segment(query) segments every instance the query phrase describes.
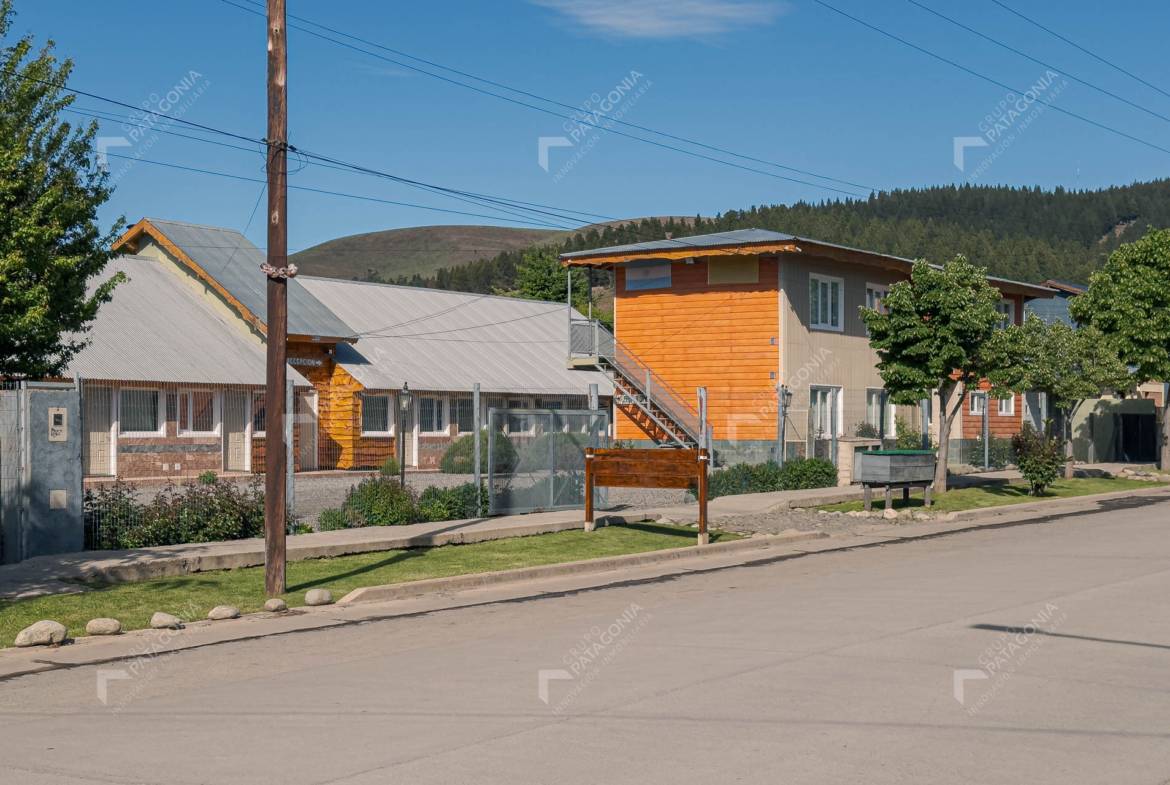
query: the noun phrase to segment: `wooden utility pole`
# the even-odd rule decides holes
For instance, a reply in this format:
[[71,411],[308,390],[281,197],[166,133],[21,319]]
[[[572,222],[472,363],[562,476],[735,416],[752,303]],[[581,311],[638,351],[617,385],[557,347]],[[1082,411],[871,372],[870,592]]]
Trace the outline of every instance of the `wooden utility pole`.
[[268,206],[267,261],[261,268],[267,275],[267,318],[266,430],[270,438],[266,439],[265,470],[265,586],[267,597],[277,597],[286,591],[286,468],[288,457],[285,443],[287,334],[287,279],[295,275],[296,269],[287,262],[287,65],[285,0],[267,0],[268,37],[267,84],[267,184]]

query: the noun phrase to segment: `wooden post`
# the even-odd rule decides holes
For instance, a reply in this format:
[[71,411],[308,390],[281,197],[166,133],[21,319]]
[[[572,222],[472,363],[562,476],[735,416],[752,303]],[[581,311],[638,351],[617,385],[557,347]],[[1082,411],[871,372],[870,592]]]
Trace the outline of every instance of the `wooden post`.
[[267,84],[267,181],[268,203],[267,264],[262,268],[267,275],[267,345],[266,404],[267,430],[271,437],[266,440],[265,485],[265,589],[268,597],[277,597],[285,592],[286,549],[285,544],[287,478],[285,471],[288,456],[283,436],[286,416],[287,306],[287,278],[290,272],[287,260],[287,133],[285,0],[267,0],[268,35]]
[[708,499],[708,468],[709,456],[706,449],[700,449],[698,457],[698,498],[699,510],[698,523],[699,527],[698,540],[698,545],[702,546],[709,544],[707,503]]
[[592,466],[594,456],[592,449],[586,449],[585,454],[585,522],[584,527],[585,531],[595,531],[594,512],[594,476]]

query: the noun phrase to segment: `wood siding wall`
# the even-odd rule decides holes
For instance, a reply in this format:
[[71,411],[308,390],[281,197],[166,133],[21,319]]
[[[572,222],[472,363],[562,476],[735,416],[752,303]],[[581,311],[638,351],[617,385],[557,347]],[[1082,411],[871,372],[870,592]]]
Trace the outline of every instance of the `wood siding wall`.
[[[747,440],[776,438],[775,389],[779,355],[778,330],[777,262],[766,258],[759,261],[759,282],[752,284],[709,285],[706,260],[673,263],[671,288],[630,292],[625,287],[625,269],[618,268],[616,278],[617,337],[693,407],[697,408],[697,387],[708,387],[709,413],[715,438]],[[616,423],[617,439],[645,439],[641,429],[619,412]]]
[[356,379],[334,361],[325,345],[290,342],[288,350],[289,357],[320,361],[320,366],[298,365],[297,370],[311,382],[318,393],[318,465],[320,469],[348,469],[357,468],[361,459],[358,453],[361,429],[361,417],[358,395],[364,388]]

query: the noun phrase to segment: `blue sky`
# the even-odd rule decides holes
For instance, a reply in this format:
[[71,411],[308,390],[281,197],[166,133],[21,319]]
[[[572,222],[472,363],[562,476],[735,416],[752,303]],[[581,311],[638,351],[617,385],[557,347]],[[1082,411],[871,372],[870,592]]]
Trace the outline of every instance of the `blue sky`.
[[[961,182],[1094,188],[1167,175],[1170,155],[1046,108],[1043,100],[1161,147],[1170,148],[1170,123],[1075,82],[1077,76],[1170,119],[1170,99],[1028,24],[990,0],[918,0],[923,4],[1054,66],[1059,74],[965,32],[905,0],[825,0],[847,12],[1017,89],[1038,85],[1040,102],[1022,98],[880,35],[810,0],[523,0],[491,2],[289,1],[289,12],[395,49],[578,107],[618,91],[608,115],[658,130],[852,183],[884,189]],[[290,141],[299,147],[422,181],[611,216],[713,214],[726,209],[838,197],[838,193],[720,164],[607,133],[477,93],[302,33],[290,30]],[[265,41],[263,20],[217,0],[143,4],[140,0],[18,0],[14,32],[55,39],[60,54],[75,59],[72,86],[255,138],[264,136]],[[145,160],[110,159],[118,187],[102,218],[154,216],[244,229],[261,192],[261,185],[151,165],[146,159],[263,179],[261,155],[110,123],[100,133],[116,140],[109,152]],[[1154,0],[1103,4],[1094,0],[1003,0],[1007,4],[1170,93],[1164,38],[1170,7]],[[495,221],[293,190],[290,194],[290,245],[294,251],[337,236],[389,228],[444,223],[516,223],[506,215]],[[306,165],[290,175],[294,185],[485,213],[489,211],[388,181]],[[846,190],[859,190],[653,136],[705,155]],[[247,231],[254,243],[265,244],[262,208]],[[537,162],[540,137],[561,138],[548,147],[548,172]],[[955,166],[956,137],[966,138],[963,171]],[[82,98],[77,105],[128,114],[125,110]]]

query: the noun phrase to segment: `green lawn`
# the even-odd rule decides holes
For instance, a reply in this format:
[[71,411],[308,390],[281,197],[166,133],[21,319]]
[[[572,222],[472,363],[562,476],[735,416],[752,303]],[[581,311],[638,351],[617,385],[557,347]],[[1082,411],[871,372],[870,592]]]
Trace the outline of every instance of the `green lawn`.
[[[354,588],[457,575],[503,570],[695,545],[696,529],[648,523],[606,526],[589,533],[579,530],[469,544],[420,549],[395,550],[349,556],[289,562],[287,576],[288,593],[284,597],[290,606],[302,605],[305,591],[312,588],[328,588],[336,601]],[[222,603],[234,605],[246,613],[261,610],[265,600],[263,567],[201,573],[134,583],[90,587],[86,592],[12,601],[0,599],[0,646],[10,646],[18,631],[39,619],[54,619],[66,625],[71,637],[83,636],[85,623],[95,617],[119,618],[125,630],[145,628],[155,610],[172,613],[186,620],[204,619],[211,608]],[[738,535],[712,531],[711,541],[736,539]]]
[[[1070,480],[1060,480],[1051,485],[1044,496],[1034,497],[1029,495],[1027,485],[1022,482],[998,485],[991,485],[951,490],[935,496],[932,511],[942,513],[964,510],[986,508],[1038,500],[1071,497],[1136,489],[1159,487],[1159,483],[1128,479],[1096,478],[1075,478]],[[895,509],[924,507],[921,491],[915,489],[909,502],[902,502],[900,491],[895,491],[893,505]],[[863,510],[863,501],[854,501],[824,506],[818,509],[845,512]],[[879,488],[875,489],[874,508],[880,510],[884,505],[884,498]]]

